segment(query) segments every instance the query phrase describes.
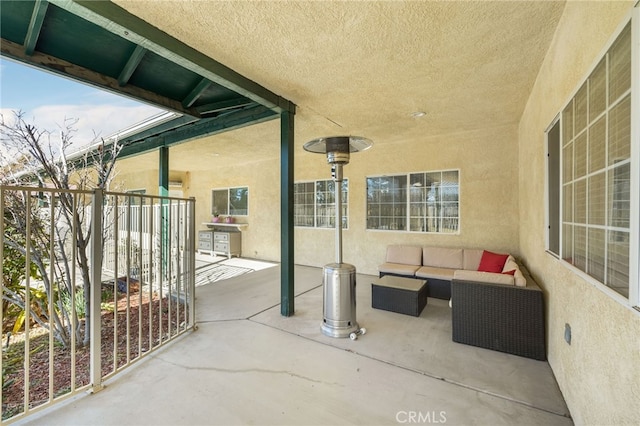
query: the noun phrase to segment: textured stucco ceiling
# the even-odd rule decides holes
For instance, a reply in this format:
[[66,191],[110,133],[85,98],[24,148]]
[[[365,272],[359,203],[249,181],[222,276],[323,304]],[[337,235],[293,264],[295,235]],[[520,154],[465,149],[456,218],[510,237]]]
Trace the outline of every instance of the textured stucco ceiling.
[[[116,1],[120,6],[187,44],[297,104],[299,108],[298,121],[314,121],[313,132],[361,134],[371,138],[378,143],[517,123],[566,3],[553,1],[475,2],[396,1],[380,2],[294,1]],[[420,119],[411,118],[412,111],[425,111],[428,115]]]

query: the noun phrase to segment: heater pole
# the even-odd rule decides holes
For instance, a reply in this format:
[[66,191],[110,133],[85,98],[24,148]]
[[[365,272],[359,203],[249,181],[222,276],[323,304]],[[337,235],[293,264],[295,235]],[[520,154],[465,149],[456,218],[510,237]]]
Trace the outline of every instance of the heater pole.
[[307,142],[304,146],[305,151],[326,154],[327,163],[331,165],[332,176],[334,183],[335,213],[335,248],[336,262],[323,266],[323,320],[320,331],[325,335],[331,337],[348,337],[354,341],[359,336],[365,334],[366,329],[360,327],[356,319],[356,267],[343,262],[342,253],[342,194],[343,166],[349,163],[350,152],[356,152],[365,150],[371,147],[371,141],[365,138],[349,136],[339,136],[335,137],[321,138]]
[[338,265],[342,264],[343,259],[342,252],[342,198],[341,190],[342,178],[342,164],[334,164],[335,200],[336,209],[335,213],[336,239],[335,243],[336,249],[336,262]]

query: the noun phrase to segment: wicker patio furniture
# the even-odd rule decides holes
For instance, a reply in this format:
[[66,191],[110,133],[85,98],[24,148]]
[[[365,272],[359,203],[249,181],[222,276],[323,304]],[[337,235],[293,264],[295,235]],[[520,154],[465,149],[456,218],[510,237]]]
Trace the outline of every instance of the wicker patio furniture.
[[525,287],[477,282],[464,281],[456,279],[452,280],[452,335],[453,341],[539,360],[546,360],[544,305],[543,293],[526,270],[522,268],[528,284]]
[[428,286],[426,280],[386,275],[372,283],[372,307],[374,308],[415,316],[419,316],[427,303],[427,298]]

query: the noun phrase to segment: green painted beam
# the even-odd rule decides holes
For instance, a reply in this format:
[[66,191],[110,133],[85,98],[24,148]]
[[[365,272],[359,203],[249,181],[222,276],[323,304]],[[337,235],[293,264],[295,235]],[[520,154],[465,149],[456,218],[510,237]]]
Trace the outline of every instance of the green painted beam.
[[[118,157],[120,159],[145,153],[163,147],[167,147],[203,137],[209,136],[272,120],[279,116],[270,109],[261,105],[256,105],[237,111],[231,111],[219,116],[186,123],[181,126],[175,126],[177,119],[158,126],[162,130],[153,132],[155,128],[118,140],[123,147]],[[97,161],[98,151],[96,150],[70,160],[74,166],[79,166],[85,162],[91,163]],[[109,161],[113,142],[106,144],[104,151],[106,152],[105,161]],[[161,126],[174,127],[169,130]]]
[[241,96],[236,98],[223,101],[216,102],[196,107],[196,109],[202,116],[206,116],[207,114],[214,113],[230,109],[248,106],[255,103]]
[[125,86],[128,82],[135,70],[138,66],[142,60],[147,51],[148,50],[138,45],[132,54],[123,68],[118,78],[118,82],[119,86]]
[[193,117],[188,115],[183,115],[170,120],[134,134],[125,138],[121,138],[121,142],[144,139],[148,137],[156,136],[161,133],[171,131],[190,124],[196,123],[199,119]]
[[263,106],[259,106],[237,113],[233,113],[223,117],[217,117],[206,119],[202,119],[191,125],[184,126],[174,130],[165,132],[159,135],[142,140],[138,140],[134,143],[128,144],[123,149],[119,158],[124,158],[129,156],[136,155],[149,151],[161,146],[171,146],[204,137],[271,120],[279,116],[271,110]]
[[77,0],[51,0],[52,3],[66,10],[153,52],[209,80],[250,99],[279,113],[285,111],[295,112],[295,105],[286,99],[279,96],[253,81],[165,33],[117,5],[107,1]]
[[294,279],[294,113],[286,111],[281,113],[281,143],[280,147],[281,155],[281,267],[281,315],[288,317],[293,315],[295,310],[294,301],[295,296]]
[[59,75],[94,86],[113,93],[143,100],[160,108],[196,117],[200,115],[195,108],[184,109],[180,102],[147,90],[128,85],[121,87],[116,79],[55,57],[35,51],[32,56],[27,56],[22,45],[3,39],[0,44],[0,51],[3,55]]
[[30,56],[34,53],[36,44],[39,37],[48,7],[49,3],[43,0],[36,0],[32,16],[29,25],[27,34],[24,43],[24,51],[26,55]]
[[182,103],[183,107],[187,108],[191,107],[196,100],[201,96],[203,92],[207,90],[212,83],[212,82],[205,78],[203,78],[191,91],[183,100]]

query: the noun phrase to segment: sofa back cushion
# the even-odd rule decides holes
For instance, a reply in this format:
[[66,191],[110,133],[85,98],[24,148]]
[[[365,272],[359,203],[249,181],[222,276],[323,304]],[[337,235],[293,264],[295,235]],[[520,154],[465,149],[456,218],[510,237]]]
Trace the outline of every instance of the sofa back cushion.
[[513,256],[509,255],[503,267],[502,272],[503,273],[511,271],[518,270],[519,268]]
[[482,249],[464,249],[463,254],[463,269],[466,270],[477,271],[482,257],[483,251]]
[[419,246],[397,245],[390,245],[387,247],[386,260],[387,263],[395,263],[420,266],[422,261],[422,248]]
[[440,268],[461,269],[463,265],[463,249],[444,248],[432,247],[423,247],[422,252],[422,265],[425,266]]

